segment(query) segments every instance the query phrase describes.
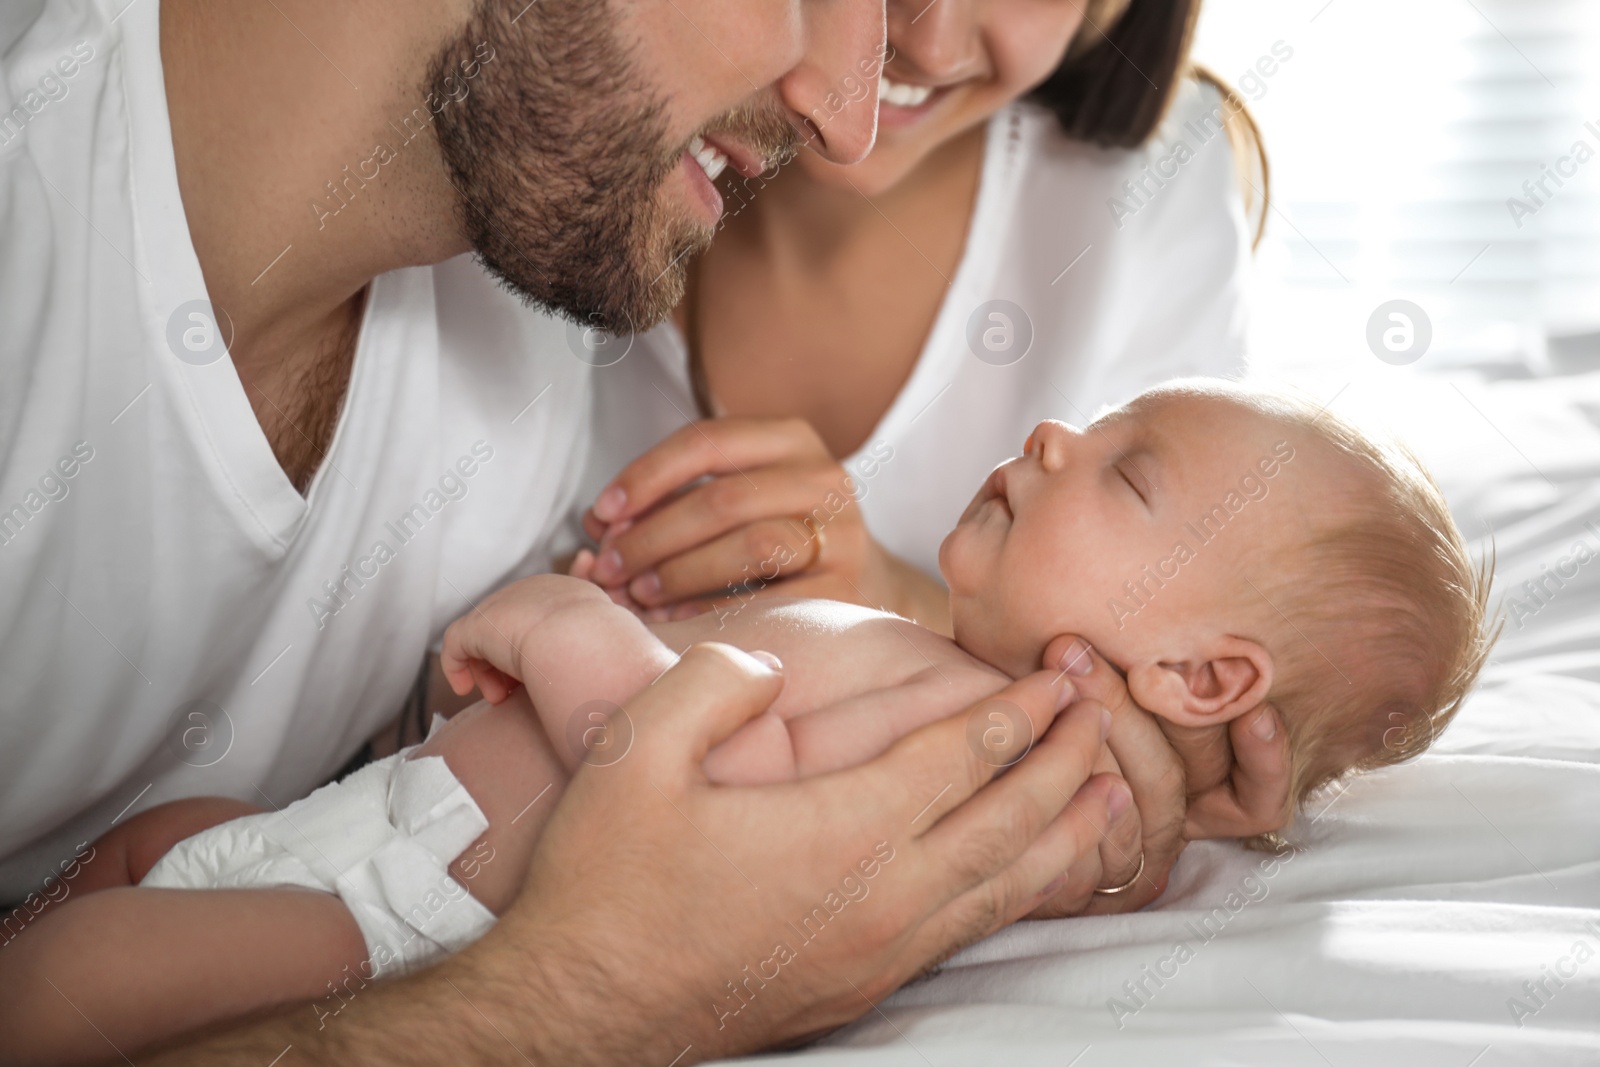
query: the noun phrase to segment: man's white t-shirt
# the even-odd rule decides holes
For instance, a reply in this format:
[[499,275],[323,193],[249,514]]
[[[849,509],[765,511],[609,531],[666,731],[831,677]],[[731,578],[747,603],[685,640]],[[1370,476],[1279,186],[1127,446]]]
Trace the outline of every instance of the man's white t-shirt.
[[[912,373],[864,444],[845,461],[871,534],[895,554],[936,575],[938,546],[993,466],[1020,452],[1026,435],[1044,417],[1082,425],[1106,405],[1117,405],[1171,376],[1236,374],[1244,364],[1249,239],[1229,141],[1215,117],[1221,101],[1213,88],[1184,84],[1157,136],[1136,150],[1104,150],[1065,138],[1052,115],[1029,103],[1016,104],[990,120],[979,187],[962,257]],[[695,414],[684,340],[670,321],[643,334],[610,340],[611,364],[595,370],[596,413],[579,513],[617,471]]]
[[[0,901],[19,901],[116,821],[175,797],[224,794],[275,808],[304,795],[346,761],[401,706],[429,646],[474,600],[518,573],[539,568],[548,536],[575,489],[589,399],[582,333],[523,306],[469,259],[382,275],[371,286],[347,395],[332,445],[304,498],[283,475],[229,359],[195,311],[207,294],[179,198],[159,50],[159,0],[55,0],[0,15],[0,794]],[[289,247],[282,258],[319,255],[316,247]]]

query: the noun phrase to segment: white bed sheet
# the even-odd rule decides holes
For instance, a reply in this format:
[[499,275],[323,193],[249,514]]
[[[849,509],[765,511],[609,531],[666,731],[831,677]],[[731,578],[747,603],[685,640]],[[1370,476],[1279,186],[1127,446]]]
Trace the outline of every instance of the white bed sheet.
[[[1439,477],[1468,537],[1498,548],[1497,593],[1524,599],[1477,691],[1433,750],[1416,762],[1359,779],[1301,820],[1293,835],[1303,849],[1267,874],[1261,856],[1231,843],[1196,843],[1181,858],[1165,897],[1141,914],[1019,924],[960,953],[934,976],[902,990],[860,1021],[798,1056],[816,1064],[913,1065],[1305,1064],[1485,1067],[1515,1063],[1600,1064],[1600,374],[1493,382],[1366,369],[1316,386],[1357,421],[1398,426]],[[1542,604],[1520,586],[1556,565],[1582,539],[1597,555]]]

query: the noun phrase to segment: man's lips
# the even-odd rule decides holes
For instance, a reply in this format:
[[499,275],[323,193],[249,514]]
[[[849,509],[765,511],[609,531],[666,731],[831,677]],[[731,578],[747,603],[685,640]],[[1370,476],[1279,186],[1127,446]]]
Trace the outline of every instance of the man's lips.
[[715,226],[720,220],[724,206],[723,198],[701,163],[687,149],[681,155],[680,166],[693,196],[699,202],[703,220],[706,225]]
[[727,157],[730,166],[743,177],[752,178],[761,175],[767,168],[767,158],[763,153],[746,145],[734,138],[719,134],[701,134],[705,142]]

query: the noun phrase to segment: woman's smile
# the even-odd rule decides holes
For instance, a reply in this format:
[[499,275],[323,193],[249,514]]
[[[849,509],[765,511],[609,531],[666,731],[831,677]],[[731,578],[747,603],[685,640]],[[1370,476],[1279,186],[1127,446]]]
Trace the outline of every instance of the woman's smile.
[[880,128],[898,128],[915,124],[931,114],[945,98],[951,94],[956,86],[937,86],[896,81],[884,75],[880,83],[879,112]]

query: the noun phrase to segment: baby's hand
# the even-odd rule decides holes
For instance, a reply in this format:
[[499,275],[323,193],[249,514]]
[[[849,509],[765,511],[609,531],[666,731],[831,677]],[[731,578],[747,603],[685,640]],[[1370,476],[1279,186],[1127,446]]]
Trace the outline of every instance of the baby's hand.
[[532,676],[548,682],[534,657],[559,655],[558,643],[548,629],[541,635],[538,630],[556,616],[577,609],[593,610],[597,605],[613,610],[597,586],[565,576],[549,574],[523,579],[492,594],[446,629],[441,656],[442,670],[454,693],[465,696],[477,687],[491,704],[501,704]]
[[452,690],[459,696],[465,696],[477,688],[491,704],[502,704],[520,685],[520,655],[512,642],[504,636],[492,618],[481,607],[453,622],[445,632],[441,660],[442,670]]

